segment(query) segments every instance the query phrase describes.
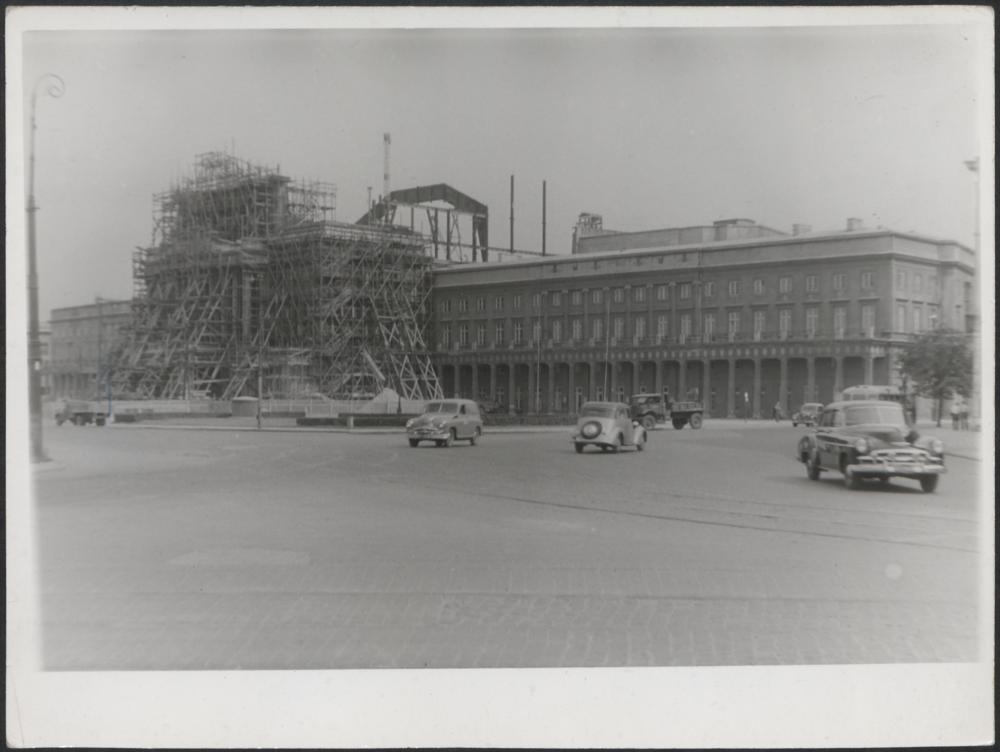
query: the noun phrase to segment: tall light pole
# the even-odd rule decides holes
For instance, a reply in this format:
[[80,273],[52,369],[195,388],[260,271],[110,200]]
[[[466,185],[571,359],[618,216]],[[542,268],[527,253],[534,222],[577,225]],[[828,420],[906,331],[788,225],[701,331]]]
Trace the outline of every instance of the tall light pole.
[[30,113],[29,181],[27,207],[27,227],[29,334],[28,350],[29,404],[31,447],[31,460],[38,463],[45,460],[42,437],[41,382],[41,345],[39,332],[38,283],[36,252],[36,213],[38,208],[35,199],[35,161],[36,105],[39,88],[46,83],[45,93],[54,98],[62,97],[66,85],[58,75],[47,73],[36,80],[32,91]]
[[975,176],[974,182],[976,199],[974,245],[974,274],[973,285],[974,293],[970,301],[973,308],[971,320],[972,360],[972,385],[969,408],[973,424],[978,427],[980,423],[980,392],[981,384],[979,348],[980,316],[979,285],[980,247],[980,194],[979,157],[965,161],[965,165]]

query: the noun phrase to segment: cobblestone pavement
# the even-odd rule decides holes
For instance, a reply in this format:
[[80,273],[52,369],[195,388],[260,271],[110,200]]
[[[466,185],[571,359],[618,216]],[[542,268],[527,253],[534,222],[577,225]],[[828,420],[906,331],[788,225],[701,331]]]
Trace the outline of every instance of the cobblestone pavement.
[[[48,669],[198,669],[686,666],[975,661],[979,658],[979,568],[981,564],[974,481],[952,467],[940,493],[928,496],[903,485],[851,494],[837,482],[810,483],[788,455],[794,433],[760,432],[749,445],[737,425],[713,432],[657,432],[645,454],[576,456],[567,442],[545,432],[491,437],[477,448],[408,450],[391,434],[311,436],[111,429],[105,433],[66,432],[53,444],[64,464],[39,475],[39,540],[44,664]],[[100,435],[103,447],[85,440]]]

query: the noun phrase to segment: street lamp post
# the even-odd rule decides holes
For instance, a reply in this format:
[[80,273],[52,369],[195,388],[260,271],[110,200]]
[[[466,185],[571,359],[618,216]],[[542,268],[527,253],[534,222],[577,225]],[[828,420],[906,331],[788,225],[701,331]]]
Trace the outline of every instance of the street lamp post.
[[975,175],[974,181],[976,201],[975,205],[974,262],[974,293],[970,301],[973,308],[971,320],[972,360],[972,385],[969,408],[973,425],[978,427],[980,423],[980,389],[981,377],[979,373],[980,360],[979,353],[979,340],[978,335],[981,328],[980,322],[979,281],[980,251],[980,192],[979,157],[965,162],[965,166]]
[[54,98],[62,97],[66,85],[58,75],[47,73],[36,80],[32,91],[30,113],[29,177],[27,207],[27,227],[29,332],[28,353],[29,407],[31,447],[31,458],[33,462],[45,461],[42,437],[41,382],[41,346],[39,330],[38,292],[38,282],[36,252],[36,213],[38,208],[35,199],[35,162],[36,106],[39,89],[44,82],[48,82],[44,93]]

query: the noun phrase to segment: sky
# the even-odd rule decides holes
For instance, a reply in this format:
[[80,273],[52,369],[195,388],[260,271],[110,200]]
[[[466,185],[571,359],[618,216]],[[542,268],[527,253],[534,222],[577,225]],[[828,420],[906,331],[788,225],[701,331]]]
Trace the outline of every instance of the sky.
[[[885,14],[872,26],[856,13],[817,25],[717,25],[704,25],[570,28],[573,16],[557,16],[550,28],[200,29],[196,11],[136,19],[118,10],[114,22],[158,28],[106,31],[113,23],[60,21],[58,30],[24,30],[21,41],[21,153],[9,142],[8,153],[23,160],[27,147],[31,86],[43,73],[57,73],[66,85],[60,98],[39,94],[36,113],[36,188],[41,320],[47,322],[51,308],[132,296],[131,252],[152,242],[153,197],[190,173],[196,154],[222,150],[296,178],[336,184],[338,220],[353,222],[365,212],[368,188],[382,192],[383,132],[391,133],[391,189],[444,182],[490,207],[490,245],[510,246],[510,178],[514,176],[514,247],[542,249],[542,183],[546,184],[546,250],[569,254],[573,227],[581,211],[602,214],[605,228],[631,231],[702,224],[733,217],[749,218],[784,232],[800,222],[818,231],[842,229],[855,216],[869,227],[883,227],[975,244],[975,177],[963,164],[984,150],[983,112],[992,112],[992,87],[980,19],[957,13],[910,25]],[[241,16],[229,15],[221,25],[239,26]]]

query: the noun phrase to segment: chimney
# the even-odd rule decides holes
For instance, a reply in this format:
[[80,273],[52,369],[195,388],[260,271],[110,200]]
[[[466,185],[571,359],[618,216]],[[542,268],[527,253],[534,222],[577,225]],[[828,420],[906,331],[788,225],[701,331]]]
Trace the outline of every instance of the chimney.
[[793,236],[796,236],[810,233],[812,229],[811,225],[798,223],[794,223],[792,227],[792,232]]
[[859,218],[847,218],[847,231],[857,231],[863,229],[862,220]]

